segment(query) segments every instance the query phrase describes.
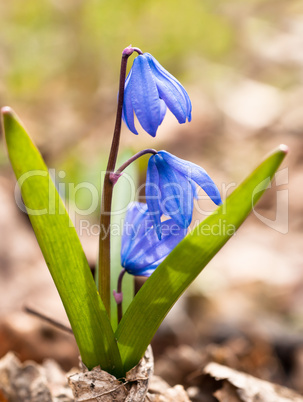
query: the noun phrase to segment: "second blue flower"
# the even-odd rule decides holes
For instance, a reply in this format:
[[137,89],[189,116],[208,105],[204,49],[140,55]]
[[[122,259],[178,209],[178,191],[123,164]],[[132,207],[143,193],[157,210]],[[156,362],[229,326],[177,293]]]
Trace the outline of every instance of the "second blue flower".
[[195,164],[179,158],[163,150],[150,157],[148,165],[146,181],[146,201],[150,215],[154,222],[154,226],[157,232],[159,239],[161,238],[161,215],[169,216],[174,219],[179,226],[183,228],[187,228],[191,222],[193,211],[193,201],[196,194],[196,184],[201,187],[216,205],[221,205],[221,197],[218,189],[213,181],[203,168]]

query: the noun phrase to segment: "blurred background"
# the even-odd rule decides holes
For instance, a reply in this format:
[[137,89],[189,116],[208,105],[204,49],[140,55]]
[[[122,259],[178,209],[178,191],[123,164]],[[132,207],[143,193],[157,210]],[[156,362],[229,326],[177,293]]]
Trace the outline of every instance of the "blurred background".
[[[187,387],[195,385],[196,378],[189,375],[208,361],[213,360],[303,392],[303,278],[302,274],[303,178],[303,3],[298,0],[211,0],[164,1],[49,0],[12,0],[0,3],[0,104],[11,106],[26,125],[50,168],[65,172],[64,182],[77,184],[87,181],[100,188],[100,172],[105,166],[114,124],[121,54],[122,50],[130,44],[152,54],[168,70],[180,80],[190,95],[193,106],[193,122],[180,126],[169,111],[154,140],[142,130],[136,137],[123,126],[121,149],[139,150],[148,147],[165,150],[203,166],[213,178],[225,198],[270,150],[282,143],[289,145],[290,151],[275,181],[244,225],[207,267],[171,312],[157,334],[153,345],[156,358],[156,371],[172,384],[182,383]],[[69,336],[22,312],[25,304],[65,322],[66,317],[26,216],[15,204],[15,179],[10,167],[1,133],[0,159],[0,356],[13,349],[22,358],[40,361],[47,356],[55,357],[66,370],[77,363],[77,348]],[[98,237],[94,233],[83,231],[81,239],[91,267],[96,263]],[[84,209],[89,201],[85,190],[65,195],[71,210]],[[193,221],[204,218],[212,207],[201,200]],[[147,158],[138,164],[140,182],[144,181]],[[92,226],[98,223],[98,209],[88,217]],[[79,221],[74,221],[79,232]]]

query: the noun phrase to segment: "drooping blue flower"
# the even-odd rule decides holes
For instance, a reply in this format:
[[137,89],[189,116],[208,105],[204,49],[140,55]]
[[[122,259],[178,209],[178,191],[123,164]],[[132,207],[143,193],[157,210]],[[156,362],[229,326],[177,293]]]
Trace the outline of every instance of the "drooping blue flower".
[[187,93],[179,81],[163,68],[153,56],[148,53],[145,53],[135,58],[131,69],[125,82],[124,100],[122,117],[127,126],[134,134],[138,134],[134,124],[134,113],[135,113],[143,129],[152,136],[155,136],[158,128],[165,117],[167,106],[175,116],[180,124],[185,123],[186,120],[191,121],[191,112],[192,108],[190,99]]
[[163,150],[150,157],[147,170],[145,194],[149,212],[160,240],[161,237],[161,216],[165,215],[173,218],[180,227],[187,228],[191,222],[193,211],[193,203],[195,196],[197,199],[196,184],[201,187],[216,205],[221,205],[221,197],[218,189],[213,181],[203,168],[193,163],[181,159]]
[[162,239],[159,239],[153,226],[154,222],[149,216],[147,205],[139,202],[133,202],[130,206],[125,218],[123,230],[121,252],[121,264],[127,272],[133,275],[150,276],[158,266],[181,240],[185,237],[187,230],[179,227],[172,218],[161,223]]

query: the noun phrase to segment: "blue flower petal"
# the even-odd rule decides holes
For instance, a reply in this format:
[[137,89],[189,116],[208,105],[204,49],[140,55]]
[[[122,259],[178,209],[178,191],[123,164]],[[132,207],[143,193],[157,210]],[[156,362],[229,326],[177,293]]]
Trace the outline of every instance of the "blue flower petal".
[[159,125],[161,125],[161,123],[162,123],[165,116],[166,115],[167,107],[165,103],[162,99],[159,99],[160,105],[160,118]]
[[135,127],[134,122],[134,112],[131,99],[131,92],[129,82],[132,74],[132,70],[130,70],[125,83],[124,95],[124,99],[122,113],[122,117],[129,130],[135,134],[138,135],[138,133]]
[[147,230],[144,236],[141,236],[127,256],[123,266],[128,272],[134,275],[140,275],[149,276],[154,269],[161,263],[172,250],[186,235],[186,229],[181,229],[174,220],[170,219],[161,223],[163,236],[161,241],[159,240],[155,231],[153,228]]
[[160,209],[163,214],[172,218],[183,228],[187,228],[191,222],[193,210],[193,196],[192,187],[188,179],[183,175],[166,163],[162,156],[159,153],[153,156],[158,171],[160,192],[161,192]]
[[218,189],[213,181],[207,173],[203,168],[193,163],[180,159],[169,153],[165,151],[159,151],[158,154],[160,154],[167,163],[173,168],[177,170],[182,174],[197,183],[206,193],[212,200],[216,205],[220,205],[222,203],[220,194]]
[[168,71],[163,68],[153,56],[148,53],[144,53],[144,56],[147,58],[153,74],[155,78],[157,87],[160,97],[164,100],[168,107],[175,116],[180,124],[185,123],[187,117],[190,122],[191,120],[191,112],[192,108],[190,99],[187,93],[183,87],[177,79],[171,75]]
[[148,165],[146,177],[146,184],[145,191],[146,201],[148,208],[149,213],[155,224],[155,229],[158,235],[159,239],[161,239],[161,218],[160,197],[159,174],[156,165],[155,160],[152,156],[149,160]]
[[197,187],[194,181],[190,179],[191,180],[189,180],[192,186],[193,196],[195,199],[198,199]]
[[131,247],[135,244],[137,239],[144,233],[144,231],[152,227],[153,223],[149,215],[147,204],[137,202],[133,202],[128,206],[128,210],[125,217],[124,221],[122,238],[121,253],[121,257],[122,263],[128,254]]
[[147,60],[143,55],[139,55],[134,61],[132,68],[132,74],[129,83],[131,94],[131,100],[134,111],[143,129],[151,135],[155,137],[160,120],[160,110],[159,95],[151,69]]
[[168,80],[167,82],[155,76],[155,80],[156,84],[159,94],[159,96],[163,99],[167,106],[177,119],[180,124],[186,123],[186,111],[184,107],[184,103],[180,102],[179,93],[177,90],[174,90],[174,87],[168,85]]
[[160,263],[159,261],[159,263],[155,263],[150,265],[150,266],[142,268],[143,269],[136,269],[132,268],[126,269],[127,272],[132,275],[137,276],[141,276],[148,277],[153,273]]

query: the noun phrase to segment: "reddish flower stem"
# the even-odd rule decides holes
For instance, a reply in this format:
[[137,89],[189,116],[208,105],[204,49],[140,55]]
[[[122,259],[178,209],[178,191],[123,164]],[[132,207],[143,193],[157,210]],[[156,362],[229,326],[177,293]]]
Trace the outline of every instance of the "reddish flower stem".
[[115,184],[121,175],[124,169],[125,169],[132,163],[140,157],[146,154],[157,154],[157,151],[154,149],[147,149],[140,151],[134,155],[119,167],[115,172],[110,174],[110,179],[113,184]]
[[110,316],[110,232],[111,210],[113,188],[114,184],[110,179],[110,174],[114,172],[119,148],[122,118],[122,114],[124,95],[124,90],[128,57],[135,51],[142,55],[141,49],[129,47],[123,50],[121,63],[119,87],[119,92],[115,126],[112,143],[109,156],[103,187],[101,207],[100,226],[99,249],[98,274],[98,290],[109,316]]

